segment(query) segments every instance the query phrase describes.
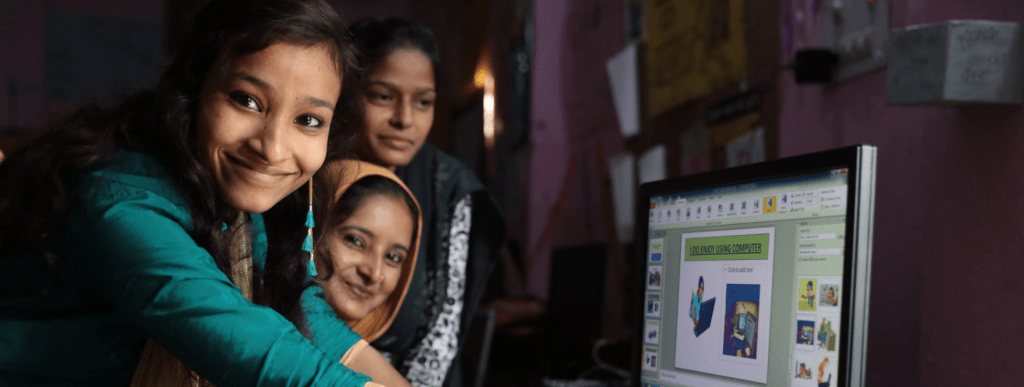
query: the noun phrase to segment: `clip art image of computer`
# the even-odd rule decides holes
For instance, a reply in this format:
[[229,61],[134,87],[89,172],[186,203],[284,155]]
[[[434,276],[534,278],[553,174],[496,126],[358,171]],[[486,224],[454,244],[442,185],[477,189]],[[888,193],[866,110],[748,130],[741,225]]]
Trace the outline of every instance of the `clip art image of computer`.
[[712,298],[701,303],[698,322],[694,329],[695,336],[698,337],[707,330],[710,325],[712,320],[715,302],[716,298]]

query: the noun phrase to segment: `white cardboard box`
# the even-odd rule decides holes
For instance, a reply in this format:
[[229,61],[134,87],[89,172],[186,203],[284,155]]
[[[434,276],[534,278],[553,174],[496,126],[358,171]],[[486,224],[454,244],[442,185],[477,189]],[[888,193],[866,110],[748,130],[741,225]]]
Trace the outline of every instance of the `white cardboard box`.
[[1024,100],[1024,85],[1022,79],[1021,30],[1018,23],[977,20],[951,20],[937,23],[911,26],[892,30],[889,38],[886,95],[886,102],[890,104],[958,104],[965,103],[1018,104]]

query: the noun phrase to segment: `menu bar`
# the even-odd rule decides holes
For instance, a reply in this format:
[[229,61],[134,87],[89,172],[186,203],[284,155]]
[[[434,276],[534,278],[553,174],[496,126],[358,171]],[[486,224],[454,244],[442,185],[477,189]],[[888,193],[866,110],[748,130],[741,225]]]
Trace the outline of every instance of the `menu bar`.
[[839,185],[830,187],[737,198],[702,198],[692,199],[678,198],[670,200],[651,198],[649,219],[650,225],[672,225],[720,220],[728,220],[769,215],[796,214],[809,211],[819,213],[823,211],[832,211],[845,212],[847,200],[847,185]]

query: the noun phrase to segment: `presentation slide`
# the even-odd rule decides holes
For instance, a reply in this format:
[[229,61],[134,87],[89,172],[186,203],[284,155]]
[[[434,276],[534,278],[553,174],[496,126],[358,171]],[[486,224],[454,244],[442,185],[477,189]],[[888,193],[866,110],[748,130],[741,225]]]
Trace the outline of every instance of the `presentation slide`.
[[659,340],[660,324],[659,320],[646,320],[645,332],[644,339],[645,344],[655,345],[659,345]]
[[681,243],[679,299],[674,367],[681,369],[701,372],[767,384],[767,360],[771,315],[771,292],[775,230],[771,227],[682,234]]

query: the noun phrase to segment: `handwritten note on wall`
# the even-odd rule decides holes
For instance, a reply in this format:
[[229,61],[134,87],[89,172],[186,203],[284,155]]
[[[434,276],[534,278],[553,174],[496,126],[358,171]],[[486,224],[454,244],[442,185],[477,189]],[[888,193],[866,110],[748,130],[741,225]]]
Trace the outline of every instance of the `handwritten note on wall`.
[[946,74],[947,86],[946,94],[949,99],[973,101],[989,99],[993,96],[1005,98],[1015,94],[1018,103],[1022,92],[1020,71],[1020,35],[1017,23],[971,23],[951,23],[949,32],[950,42],[950,56]]
[[1024,97],[1024,85],[1021,72],[1022,62],[1021,32],[1018,23],[975,20],[955,20],[931,24],[912,26],[896,30],[890,35],[889,62],[887,77],[886,99],[888,103],[903,104],[942,103],[1020,103]]

